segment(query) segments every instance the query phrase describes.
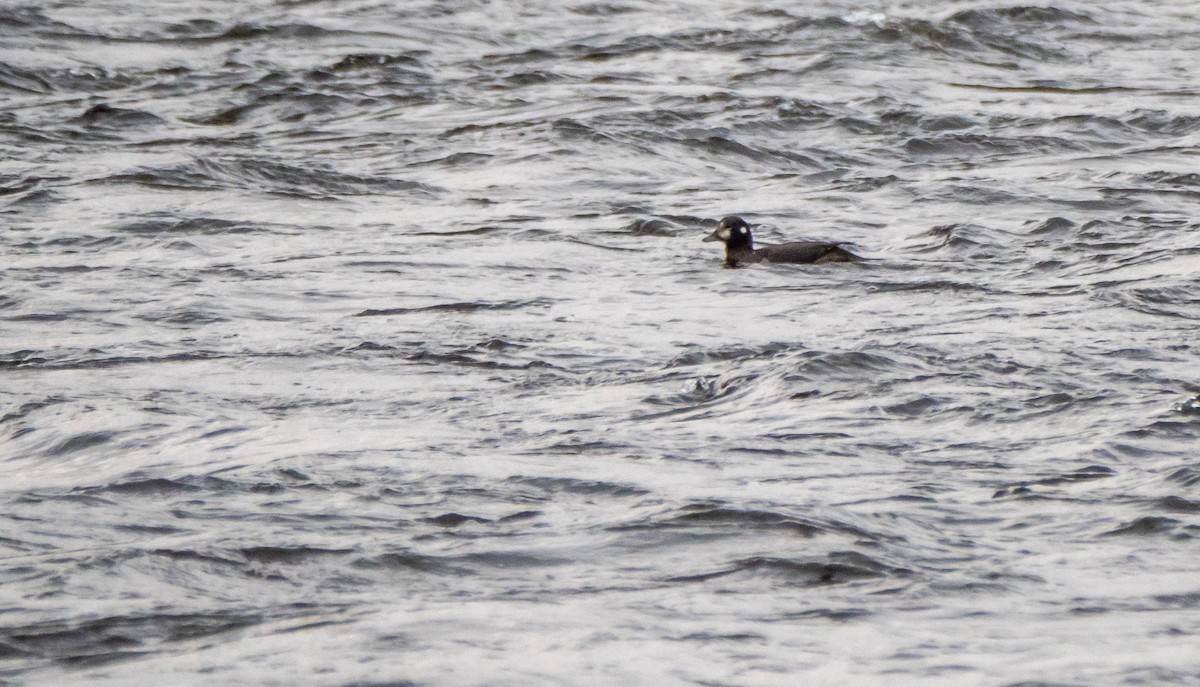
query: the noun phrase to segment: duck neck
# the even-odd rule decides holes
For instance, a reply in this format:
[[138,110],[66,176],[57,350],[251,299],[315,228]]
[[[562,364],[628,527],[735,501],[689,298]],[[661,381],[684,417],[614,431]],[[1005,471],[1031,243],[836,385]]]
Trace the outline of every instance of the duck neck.
[[753,251],[753,238],[748,232],[744,235],[732,234],[725,243],[726,251],[727,255],[734,253],[748,252]]
[[725,261],[724,265],[727,267],[736,267],[741,263],[745,263],[758,262],[753,248],[747,244],[740,247],[727,246],[725,252]]

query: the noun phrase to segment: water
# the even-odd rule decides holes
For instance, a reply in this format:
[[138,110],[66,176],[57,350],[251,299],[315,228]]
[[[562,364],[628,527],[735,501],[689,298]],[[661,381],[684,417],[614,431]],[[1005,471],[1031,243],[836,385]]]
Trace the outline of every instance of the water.
[[[1192,685],[1200,681],[1200,586],[1195,575],[1200,527],[1196,352],[1200,251],[1195,6],[1185,2],[1080,4],[768,2],[199,2],[53,2],[0,8],[0,381],[0,455],[3,459],[0,679],[9,684],[198,685]],[[700,241],[722,214],[750,218],[760,240],[837,239],[871,259],[855,265],[720,267],[720,250]]]

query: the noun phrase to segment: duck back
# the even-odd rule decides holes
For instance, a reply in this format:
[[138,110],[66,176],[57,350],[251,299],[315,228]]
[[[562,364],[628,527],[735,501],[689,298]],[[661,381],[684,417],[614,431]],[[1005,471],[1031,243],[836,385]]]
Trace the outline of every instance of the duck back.
[[862,259],[834,243],[816,242],[794,242],[790,243],[762,247],[754,251],[758,256],[758,261],[774,263],[795,263],[818,264],[836,262],[853,262]]

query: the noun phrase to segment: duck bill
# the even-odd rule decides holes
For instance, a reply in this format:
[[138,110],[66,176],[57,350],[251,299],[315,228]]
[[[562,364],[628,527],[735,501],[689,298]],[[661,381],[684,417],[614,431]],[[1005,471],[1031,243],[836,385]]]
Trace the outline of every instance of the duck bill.
[[720,230],[719,228],[711,234],[702,239],[702,242],[708,242],[721,241],[724,239],[719,235]]

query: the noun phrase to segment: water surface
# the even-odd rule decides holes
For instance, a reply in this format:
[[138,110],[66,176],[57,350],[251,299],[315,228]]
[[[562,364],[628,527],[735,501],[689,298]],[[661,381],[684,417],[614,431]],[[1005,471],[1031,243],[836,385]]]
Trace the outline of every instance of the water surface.
[[[1198,681],[1200,477],[1195,334],[1199,311],[1197,11],[1188,3],[1083,4],[768,2],[229,2],[53,2],[0,8],[0,456],[3,466],[0,595],[0,678],[13,684],[332,685],[1190,685]],[[870,259],[860,264],[721,269],[719,249],[699,241],[723,214],[753,221],[759,240],[838,239]]]

